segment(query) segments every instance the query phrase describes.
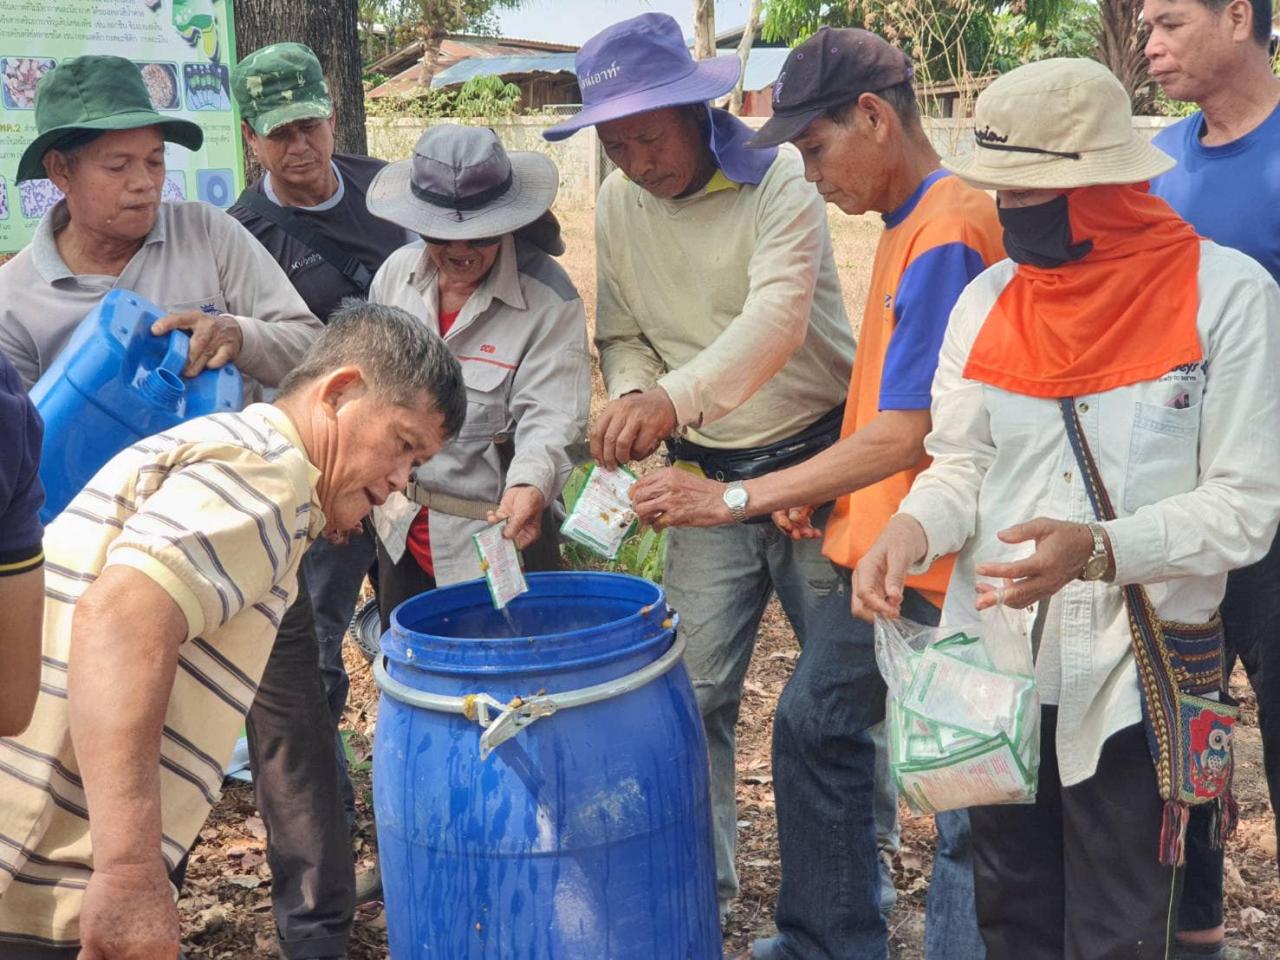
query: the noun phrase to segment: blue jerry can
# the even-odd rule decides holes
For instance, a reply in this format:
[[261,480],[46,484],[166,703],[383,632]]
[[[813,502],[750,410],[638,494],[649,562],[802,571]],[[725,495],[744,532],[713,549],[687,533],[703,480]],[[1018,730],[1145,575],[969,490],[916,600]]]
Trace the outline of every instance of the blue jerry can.
[[186,379],[180,375],[187,358],[189,335],[175,330],[166,337],[150,334],[151,324],[170,312],[125,289],[111,290],[81,322],[65,348],[30,391],[31,399],[45,422],[40,476],[47,498],[40,518],[48,525],[108,460],[131,444],[197,416],[239,410],[244,400],[241,374],[231,365]]

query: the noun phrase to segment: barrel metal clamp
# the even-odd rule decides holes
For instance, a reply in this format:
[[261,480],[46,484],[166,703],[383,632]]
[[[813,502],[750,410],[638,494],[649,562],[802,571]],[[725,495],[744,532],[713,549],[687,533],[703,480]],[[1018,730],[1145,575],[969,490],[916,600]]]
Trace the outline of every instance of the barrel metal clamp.
[[659,658],[632,673],[619,678],[579,689],[552,694],[538,694],[526,698],[516,697],[506,704],[483,692],[460,697],[445,696],[417,690],[391,677],[387,670],[385,653],[373,661],[375,681],[386,695],[407,705],[433,711],[460,714],[483,728],[479,743],[480,758],[485,759],[497,747],[537,720],[551,716],[559,711],[615,698],[639,688],[670,671],[683,658],[686,642],[677,630],[672,646]]

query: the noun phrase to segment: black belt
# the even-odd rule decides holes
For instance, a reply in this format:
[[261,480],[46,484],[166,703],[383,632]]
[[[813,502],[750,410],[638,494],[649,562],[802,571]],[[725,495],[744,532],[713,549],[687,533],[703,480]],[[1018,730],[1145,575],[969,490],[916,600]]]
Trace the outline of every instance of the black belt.
[[746,481],[802,462],[835,443],[839,438],[844,416],[843,401],[803,430],[781,441],[759,447],[732,449],[707,447],[682,438],[669,438],[666,442],[669,463],[679,460],[695,462],[708,477],[721,482]]

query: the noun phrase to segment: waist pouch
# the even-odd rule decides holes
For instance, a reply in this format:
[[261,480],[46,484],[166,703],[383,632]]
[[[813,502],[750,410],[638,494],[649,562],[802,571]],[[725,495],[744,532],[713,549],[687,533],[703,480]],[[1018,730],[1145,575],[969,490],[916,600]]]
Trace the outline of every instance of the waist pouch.
[[775,443],[757,447],[733,449],[707,447],[682,438],[669,438],[666,442],[669,463],[681,460],[696,463],[706,476],[721,482],[746,481],[803,462],[836,442],[839,438],[844,415],[844,404],[841,403],[802,431]]

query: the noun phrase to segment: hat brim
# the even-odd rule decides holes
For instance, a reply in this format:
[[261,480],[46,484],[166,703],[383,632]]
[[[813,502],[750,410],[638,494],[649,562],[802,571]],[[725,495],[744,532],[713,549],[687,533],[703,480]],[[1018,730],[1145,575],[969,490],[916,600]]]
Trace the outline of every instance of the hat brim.
[[384,167],[373,179],[368,189],[366,203],[371,213],[422,236],[448,240],[468,240],[498,236],[512,232],[535,221],[551,207],[559,188],[559,172],[554,162],[542,153],[517,151],[507,154],[512,170],[512,183],[507,192],[490,203],[476,209],[457,211],[428,203],[413,194],[411,186],[412,159],[398,161]]
[[738,57],[733,54],[695,61],[693,68],[688,74],[669,82],[588,106],[572,117],[550,127],[542,132],[544,139],[554,142],[564,139],[583,128],[663,108],[706,102],[716,99],[732,91],[737,82],[741,67]]
[[47,176],[42,162],[45,154],[70,133],[81,131],[106,131],[138,129],[149,126],[159,126],[165,141],[176,143],[191,150],[198,150],[203,142],[204,134],[200,126],[191,121],[164,116],[152,111],[136,111],[55,127],[40,134],[24,151],[19,162],[15,179],[18,182],[43,179]]
[[246,121],[259,136],[268,136],[276,129],[293,122],[305,119],[326,119],[333,115],[334,110],[332,102],[316,101],[312,100],[283,106],[266,112]]
[[1098,185],[1140,183],[1157,177],[1176,166],[1174,159],[1135,133],[1131,140],[1118,146],[1081,155],[1079,159],[993,150],[977,147],[972,155],[943,162],[943,166],[976,188],[986,190],[1066,189]]
[[772,147],[797,139],[812,123],[826,112],[828,108],[821,107],[790,115],[773,114],[747,143],[748,147],[760,149]]

